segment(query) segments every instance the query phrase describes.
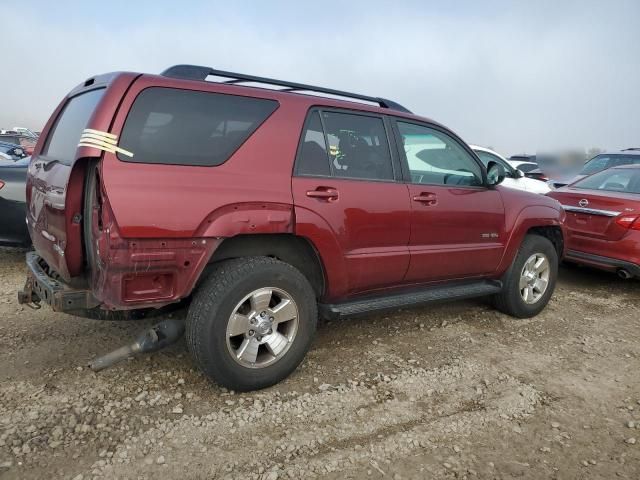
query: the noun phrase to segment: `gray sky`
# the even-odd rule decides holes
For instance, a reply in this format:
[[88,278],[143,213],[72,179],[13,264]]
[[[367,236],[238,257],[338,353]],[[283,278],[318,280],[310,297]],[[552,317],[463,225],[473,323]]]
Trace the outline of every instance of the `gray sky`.
[[156,73],[173,64],[189,63],[319,85],[390,98],[418,113],[446,124],[470,143],[489,145],[508,154],[563,147],[621,148],[640,145],[640,0],[536,2],[353,1],[278,2],[136,1],[83,2],[26,0],[2,6],[3,73],[0,77],[0,126],[41,128],[56,105],[72,87],[94,74],[122,70]]

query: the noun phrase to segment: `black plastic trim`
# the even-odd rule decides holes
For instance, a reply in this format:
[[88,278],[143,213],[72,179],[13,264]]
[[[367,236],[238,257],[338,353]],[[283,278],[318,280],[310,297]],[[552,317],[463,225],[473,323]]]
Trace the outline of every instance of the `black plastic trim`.
[[322,87],[264,77],[250,75],[213,69],[209,67],[192,65],[175,65],[162,72],[161,75],[166,77],[200,81],[206,81],[207,76],[214,76],[231,79],[221,83],[232,84],[239,84],[243,82],[249,82],[286,87],[280,91],[291,92],[300,92],[309,91],[350,98],[376,103],[381,107],[406,113],[413,113],[409,110],[396,102],[387,99]]
[[325,318],[348,317],[395,309],[402,307],[413,307],[439,301],[456,300],[492,295],[501,292],[502,284],[498,281],[483,280],[456,284],[448,284],[429,287],[419,290],[413,290],[409,292],[365,297],[336,304],[320,304],[320,311]]

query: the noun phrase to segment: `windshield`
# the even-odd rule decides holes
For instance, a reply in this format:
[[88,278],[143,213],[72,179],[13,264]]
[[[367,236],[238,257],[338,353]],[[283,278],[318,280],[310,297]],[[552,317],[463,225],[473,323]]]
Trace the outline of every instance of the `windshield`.
[[602,154],[604,155],[599,155],[588,161],[584,166],[580,173],[582,175],[589,175],[611,167],[634,164],[640,164],[640,155],[618,154]]
[[578,181],[570,187],[591,190],[598,190],[640,194],[640,168],[617,168],[603,171]]

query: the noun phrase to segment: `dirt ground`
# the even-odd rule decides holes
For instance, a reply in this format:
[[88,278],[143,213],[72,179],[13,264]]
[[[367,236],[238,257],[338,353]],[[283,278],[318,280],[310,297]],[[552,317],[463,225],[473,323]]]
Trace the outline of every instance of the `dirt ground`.
[[497,313],[481,301],[456,303],[320,325],[314,346],[299,369],[286,381],[267,390],[236,395],[208,382],[194,367],[183,342],[97,374],[84,367],[91,358],[124,344],[152,321],[110,322],[80,319],[42,309],[35,311],[16,304],[16,291],[24,281],[23,251],[0,250],[0,477],[4,479],[57,478],[79,479],[102,478],[156,479],[247,478],[259,479],[306,478],[560,478],[640,478],[640,283],[577,267],[562,268],[560,283],[548,308],[534,320],[519,321]]

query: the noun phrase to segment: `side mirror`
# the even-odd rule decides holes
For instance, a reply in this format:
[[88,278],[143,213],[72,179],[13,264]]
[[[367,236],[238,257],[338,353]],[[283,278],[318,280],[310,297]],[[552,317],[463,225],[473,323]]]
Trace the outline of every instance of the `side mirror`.
[[524,172],[518,169],[515,169],[514,173],[514,177],[517,179],[525,177],[525,176]]
[[21,156],[25,156],[24,150],[21,148],[16,148],[12,151],[14,151],[14,155]]
[[490,186],[494,186],[499,184],[505,179],[506,173],[504,167],[496,162],[490,161],[487,167],[487,184]]

